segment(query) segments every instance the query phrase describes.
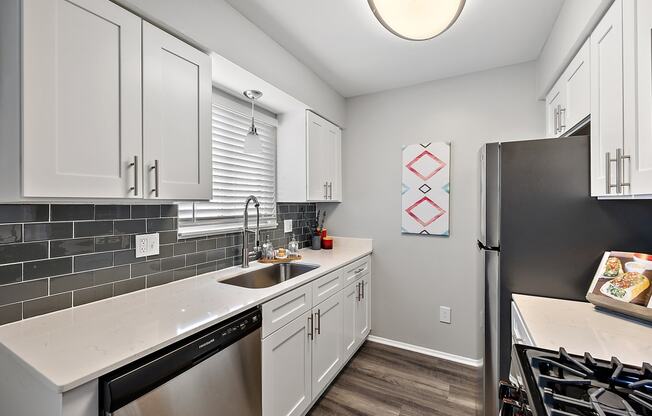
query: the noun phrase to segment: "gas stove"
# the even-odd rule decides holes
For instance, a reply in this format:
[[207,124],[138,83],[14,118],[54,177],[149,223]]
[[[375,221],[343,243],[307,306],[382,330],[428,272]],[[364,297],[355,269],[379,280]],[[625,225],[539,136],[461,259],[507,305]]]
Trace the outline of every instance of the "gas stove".
[[501,383],[500,393],[502,404],[500,415],[529,416],[572,416],[652,416],[652,366],[648,363],[644,363],[640,366],[626,365],[614,357],[610,361],[595,359],[587,352],[582,356],[569,354],[562,348],[558,351],[554,351],[517,344],[514,348],[514,358],[523,381],[524,386],[515,386],[508,383]]

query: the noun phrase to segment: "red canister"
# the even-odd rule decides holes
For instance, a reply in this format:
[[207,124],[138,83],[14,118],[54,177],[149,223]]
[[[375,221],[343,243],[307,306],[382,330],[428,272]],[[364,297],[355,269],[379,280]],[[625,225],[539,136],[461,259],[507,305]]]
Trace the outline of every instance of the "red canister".
[[324,249],[329,250],[333,248],[333,238],[331,237],[324,237],[322,240],[322,249]]

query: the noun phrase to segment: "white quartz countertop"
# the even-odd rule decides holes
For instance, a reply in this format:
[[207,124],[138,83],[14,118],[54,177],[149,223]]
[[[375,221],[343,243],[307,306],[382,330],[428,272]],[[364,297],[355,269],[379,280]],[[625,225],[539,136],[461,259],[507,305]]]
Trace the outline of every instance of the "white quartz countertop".
[[[313,251],[309,249],[302,250],[302,263],[317,264],[321,267],[293,279],[265,289],[246,289],[217,282],[243,272],[239,266],[89,304],[25,320],[0,327],[0,358],[14,359],[39,378],[51,389],[57,392],[65,392],[246,310],[315,279],[346,264],[370,254],[372,250],[372,241],[368,239],[335,238],[333,250]],[[252,262],[248,271],[267,266]]]
[[614,356],[624,363],[639,366],[644,362],[652,362],[652,326],[623,316],[597,309],[589,303],[514,294],[513,298],[532,338],[537,347],[556,350],[563,346],[569,353],[582,354],[588,351],[593,357],[609,360]]

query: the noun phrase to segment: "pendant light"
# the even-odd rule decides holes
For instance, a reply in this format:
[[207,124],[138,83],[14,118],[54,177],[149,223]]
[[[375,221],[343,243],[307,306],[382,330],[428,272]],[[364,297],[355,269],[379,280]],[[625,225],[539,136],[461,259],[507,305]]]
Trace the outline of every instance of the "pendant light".
[[368,4],[376,17],[385,28],[397,36],[407,40],[421,41],[431,39],[442,33],[452,26],[459,16],[465,4],[465,0],[368,0]]
[[251,124],[250,129],[245,139],[244,148],[244,152],[248,154],[258,154],[262,153],[262,144],[259,136],[256,129],[254,116],[255,100],[259,99],[263,95],[262,92],[255,90],[247,90],[242,93],[251,101],[251,107],[252,111],[251,116]]

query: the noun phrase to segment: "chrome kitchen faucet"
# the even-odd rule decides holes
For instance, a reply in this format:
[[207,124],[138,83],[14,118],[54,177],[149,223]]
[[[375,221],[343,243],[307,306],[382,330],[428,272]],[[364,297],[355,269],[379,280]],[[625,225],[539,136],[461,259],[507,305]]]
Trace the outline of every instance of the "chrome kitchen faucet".
[[[246,200],[245,204],[244,213],[243,235],[242,258],[242,268],[249,268],[250,255],[254,260],[258,260],[260,258],[261,252],[259,237],[260,214],[259,210],[260,204],[258,200],[254,195],[250,195]],[[253,231],[248,230],[248,205],[252,200],[256,209],[257,221],[256,219],[255,241],[255,245],[251,253],[248,248],[248,233]]]

